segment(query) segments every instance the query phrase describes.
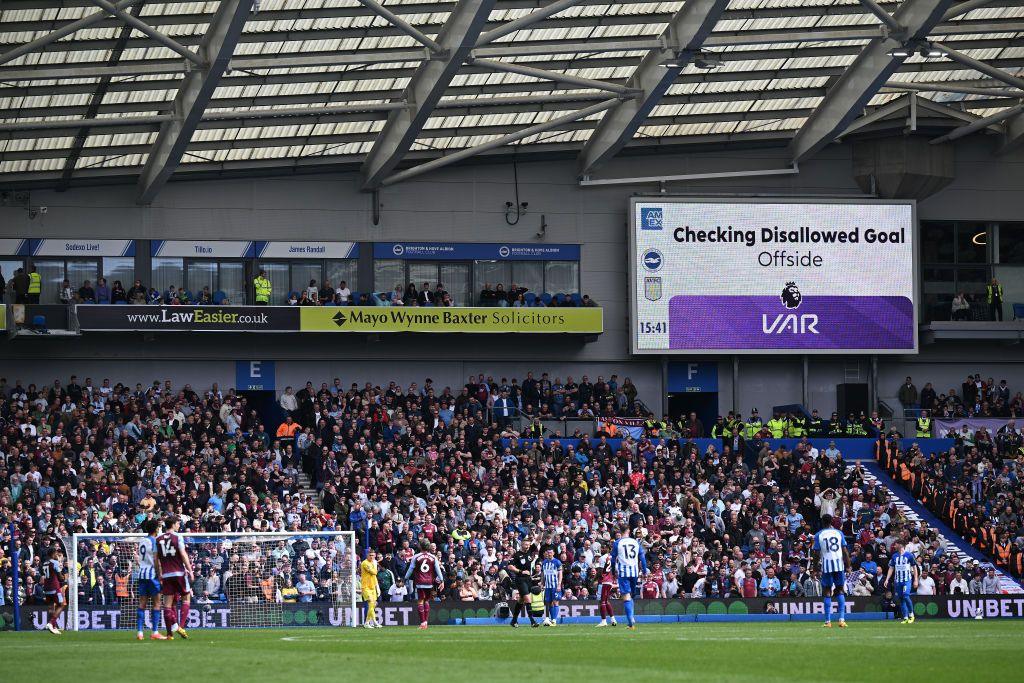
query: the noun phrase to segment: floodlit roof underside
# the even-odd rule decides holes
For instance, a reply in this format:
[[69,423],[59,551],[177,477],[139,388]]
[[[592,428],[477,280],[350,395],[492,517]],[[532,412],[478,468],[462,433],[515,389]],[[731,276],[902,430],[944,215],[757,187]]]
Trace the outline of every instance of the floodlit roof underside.
[[[360,163],[367,157],[428,52],[424,44],[354,0],[259,0],[244,25],[227,72],[218,80],[176,171],[288,168],[318,164]],[[137,174],[145,167],[188,71],[196,67],[169,47],[111,15],[45,47],[0,64],[0,183],[43,180],[65,183],[97,176]],[[687,64],[639,125],[628,144],[790,140],[873,37],[881,35],[880,21],[856,0],[730,0],[700,50],[718,66]],[[426,159],[494,140],[616,97],[616,92],[494,69],[471,59],[498,60],[623,87],[685,3],[581,1],[528,26],[479,46],[449,82],[407,152]],[[869,101],[868,107],[882,105],[915,87],[916,95],[979,118],[1019,105],[1024,92],[949,58],[928,59],[914,54]],[[927,38],[1010,74],[1024,78],[1024,0],[995,0],[934,26]],[[0,5],[0,54],[101,10],[89,0],[4,0]],[[191,51],[199,51],[220,3],[147,0],[124,10]],[[606,112],[600,112],[512,142],[523,150],[582,150]],[[422,0],[384,0],[381,4],[433,41],[457,4]],[[497,0],[481,34],[550,5],[554,0]],[[78,126],[83,119],[110,119],[117,125]],[[899,3],[881,2],[891,14]]]

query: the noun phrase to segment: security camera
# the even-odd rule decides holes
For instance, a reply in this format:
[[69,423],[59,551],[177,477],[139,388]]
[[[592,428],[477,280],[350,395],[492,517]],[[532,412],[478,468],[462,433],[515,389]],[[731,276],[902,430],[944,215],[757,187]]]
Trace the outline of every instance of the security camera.
[[48,207],[46,206],[40,206],[38,210],[40,214],[46,214],[48,211]]

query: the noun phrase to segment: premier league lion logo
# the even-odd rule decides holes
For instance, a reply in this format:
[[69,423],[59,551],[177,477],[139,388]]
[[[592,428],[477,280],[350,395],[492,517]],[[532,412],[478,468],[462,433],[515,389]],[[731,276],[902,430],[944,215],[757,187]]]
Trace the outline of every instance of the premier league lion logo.
[[799,307],[802,301],[802,296],[795,282],[787,282],[781,294],[781,300],[787,309],[795,309]]

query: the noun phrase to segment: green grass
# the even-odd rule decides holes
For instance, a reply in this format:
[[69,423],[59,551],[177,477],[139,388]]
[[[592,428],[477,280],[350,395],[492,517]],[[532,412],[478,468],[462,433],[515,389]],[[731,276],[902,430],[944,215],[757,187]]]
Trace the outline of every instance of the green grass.
[[817,623],[761,624],[754,623],[641,625],[638,632],[581,625],[539,629],[496,627],[432,627],[424,633],[410,627],[375,630],[344,629],[192,630],[190,641],[136,642],[131,632],[79,632],[57,637],[44,632],[0,633],[0,679],[8,683],[50,681],[156,683],[291,681],[407,681],[562,681],[812,681],[999,681],[1022,680],[1024,665],[1024,621],[919,621],[911,626],[892,622],[853,622],[848,630],[825,630]]

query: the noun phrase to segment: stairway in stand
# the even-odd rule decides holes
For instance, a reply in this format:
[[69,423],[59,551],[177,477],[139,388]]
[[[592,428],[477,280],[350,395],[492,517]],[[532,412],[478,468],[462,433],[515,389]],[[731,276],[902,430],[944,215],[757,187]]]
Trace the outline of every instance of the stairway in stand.
[[[977,560],[983,564],[992,564],[991,560],[958,535],[894,480],[875,462],[866,460],[859,463],[864,467],[866,483],[874,482],[886,489],[891,500],[906,518],[915,522],[922,520],[938,531],[940,543],[948,555],[960,557],[961,562]],[[997,568],[1002,592],[1008,594],[1024,594],[1024,589],[1014,578]]]
[[300,471],[297,476],[297,480],[299,492],[315,500],[318,500],[318,494],[309,476],[304,472]]

